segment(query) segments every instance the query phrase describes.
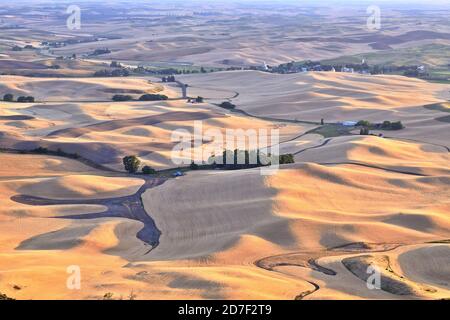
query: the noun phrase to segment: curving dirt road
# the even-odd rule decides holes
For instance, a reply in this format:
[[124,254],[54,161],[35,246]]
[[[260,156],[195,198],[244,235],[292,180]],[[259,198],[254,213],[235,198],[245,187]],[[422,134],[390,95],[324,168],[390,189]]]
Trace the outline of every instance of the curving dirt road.
[[163,184],[166,180],[162,178],[142,178],[146,181],[135,194],[127,196],[103,199],[58,200],[36,197],[28,195],[16,195],[10,198],[15,202],[28,205],[37,206],[70,205],[100,205],[106,207],[105,211],[98,213],[85,214],[56,217],[50,217],[50,218],[79,220],[105,218],[124,218],[142,222],[144,226],[137,234],[137,238],[146,244],[151,246],[151,250],[159,245],[159,238],[161,234],[150,215],[145,211],[141,196],[146,190]]

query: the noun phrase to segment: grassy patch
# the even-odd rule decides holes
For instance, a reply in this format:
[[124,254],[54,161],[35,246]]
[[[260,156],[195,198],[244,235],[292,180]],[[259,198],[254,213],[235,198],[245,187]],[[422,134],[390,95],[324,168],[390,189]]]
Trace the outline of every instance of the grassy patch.
[[350,135],[351,133],[350,131],[354,129],[353,127],[346,127],[341,125],[335,124],[327,124],[310,131],[310,133],[313,133],[321,135],[325,138],[335,137],[342,136]]
[[423,79],[425,80],[432,83],[448,84],[450,84],[450,79]]
[[450,102],[445,102],[447,103],[438,103],[424,106],[424,108],[431,110],[445,112],[450,113]]
[[360,63],[362,59],[365,59],[369,65],[395,65],[399,66],[406,65],[427,65],[429,66],[438,73],[444,73],[448,72],[448,68],[445,67],[450,59],[450,45],[438,44],[434,43],[415,47],[394,49],[386,51],[366,53],[349,56],[345,56],[334,59],[321,61],[325,64],[340,63],[338,64],[356,63]]
[[446,116],[445,116],[434,119],[441,122],[443,122],[450,123],[450,115]]

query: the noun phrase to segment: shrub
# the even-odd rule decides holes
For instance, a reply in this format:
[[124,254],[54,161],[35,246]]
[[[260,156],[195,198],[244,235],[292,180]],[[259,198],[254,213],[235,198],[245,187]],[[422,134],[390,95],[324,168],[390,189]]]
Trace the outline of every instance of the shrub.
[[228,101],[224,101],[226,102],[222,102],[220,105],[220,107],[227,109],[235,109],[236,107],[237,106]]
[[136,156],[132,155],[133,156],[127,156],[123,158],[123,163],[126,171],[130,173],[136,173],[138,170],[141,163],[141,162]]
[[113,298],[114,294],[110,292],[108,292],[104,294],[103,299],[104,300],[113,300]]
[[166,100],[169,98],[165,95],[157,94],[144,94],[138,99],[141,101],[157,101]]
[[194,100],[198,103],[203,103],[204,102],[204,98],[200,96],[199,96]]
[[3,100],[8,102],[12,102],[14,98],[15,97],[11,94],[6,94],[3,96]]
[[8,297],[6,294],[0,293],[0,300],[15,300],[15,299]]
[[144,166],[142,169],[142,173],[145,174],[149,175],[154,174],[158,173],[157,172],[156,170],[149,166]]
[[294,156],[293,154],[284,154],[279,156],[279,164],[290,164],[295,163]]
[[129,95],[114,95],[112,99],[114,101],[128,101],[132,100],[132,97]]

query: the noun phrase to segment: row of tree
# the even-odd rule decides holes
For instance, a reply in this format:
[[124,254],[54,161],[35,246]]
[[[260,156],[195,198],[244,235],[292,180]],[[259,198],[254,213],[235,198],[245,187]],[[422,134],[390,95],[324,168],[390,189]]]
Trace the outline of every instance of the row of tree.
[[390,121],[384,121],[381,123],[372,123],[366,120],[362,120],[357,123],[357,127],[358,126],[373,130],[400,130],[405,128],[401,121],[392,122]]
[[130,71],[128,69],[122,68],[118,68],[120,69],[109,70],[105,70],[107,69],[97,71],[94,73],[94,77],[126,77],[130,75]]
[[[237,149],[233,151],[225,150],[221,156],[213,156],[208,160],[208,164],[201,166],[193,162],[191,163],[190,168],[192,170],[197,170],[201,168],[219,168],[229,170],[245,169],[272,165],[271,164],[271,155],[266,155],[258,150],[251,151],[245,150],[239,150]],[[134,174],[138,173],[140,168],[142,173],[147,175],[156,174],[156,170],[149,166],[143,166],[141,169],[141,161],[137,156],[132,155],[130,156],[125,156],[122,161],[125,169],[129,174]],[[278,161],[280,165],[285,164],[290,164],[295,163],[294,154],[284,154],[278,156]]]
[[[31,103],[35,102],[35,98],[32,96],[19,96],[16,101],[18,102],[25,103]],[[3,96],[3,101],[8,102],[14,102],[14,98],[13,94],[8,93]]]
[[164,77],[162,78],[162,82],[166,83],[167,82],[175,82],[176,80],[175,76],[173,75],[169,75],[171,76]]
[[[253,151],[235,149],[234,151],[228,150],[223,151],[222,155],[218,156],[213,156],[207,161],[214,167],[229,170],[233,170],[253,168],[271,165],[274,156],[270,155],[266,155],[259,150],[251,150]],[[295,163],[294,154],[283,154],[278,156],[278,163],[281,165],[286,164],[290,164]]]
[[[144,94],[137,100],[142,101],[161,101],[168,100],[168,98],[166,95],[158,94]],[[129,95],[122,95],[118,94],[113,96],[112,100],[117,102],[118,101],[132,101],[133,99],[133,97]]]

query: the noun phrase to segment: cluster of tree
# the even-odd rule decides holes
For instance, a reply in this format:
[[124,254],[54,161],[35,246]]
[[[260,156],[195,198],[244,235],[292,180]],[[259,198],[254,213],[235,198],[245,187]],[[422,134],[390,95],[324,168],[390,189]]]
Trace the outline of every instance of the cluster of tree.
[[121,63],[120,63],[116,61],[112,61],[110,65],[111,68],[122,68],[122,67]]
[[[213,167],[222,169],[231,170],[235,170],[253,168],[271,165],[273,156],[264,154],[259,150],[254,150],[250,151],[246,150],[239,150],[237,149],[233,151],[229,150],[225,150],[221,156],[212,156],[208,161]],[[286,164],[290,164],[295,163],[294,154],[283,154],[278,156],[278,163],[281,165]],[[198,169],[199,167],[193,163],[191,165],[191,169]]]
[[387,121],[385,121],[381,124],[381,128],[387,130],[400,130],[405,128],[401,121],[393,122]]
[[94,77],[125,77],[130,75],[130,71],[129,70],[124,68],[119,68],[121,69],[107,70],[106,69],[97,71],[94,73]]
[[35,102],[35,98],[32,96],[21,96],[17,98],[17,102],[24,103],[31,103]]
[[38,147],[28,152],[35,154],[51,155],[65,157],[75,159],[77,159],[81,157],[76,153],[68,153],[59,148],[56,151],[52,150],[47,149],[49,148],[42,147]]
[[415,78],[424,77],[429,77],[429,73],[428,73],[417,68],[416,69],[412,68],[403,72],[403,75],[407,77],[417,77]]
[[[158,94],[143,94],[139,99],[139,101],[161,101],[168,100],[168,98],[166,95]],[[117,94],[112,97],[112,100],[118,102],[129,101],[133,100],[133,97],[129,95],[128,95]]]
[[421,66],[415,65],[395,66],[397,65],[370,65],[366,62],[358,63],[349,63],[345,64],[339,63],[327,63],[311,61],[306,61],[301,63],[293,62],[284,63],[270,68],[270,72],[277,73],[295,73],[305,71],[329,71],[333,70],[337,72],[349,70],[360,73],[377,74],[402,74],[411,77],[425,77],[430,75],[425,72]]
[[90,56],[96,56],[106,54],[108,54],[112,52],[107,48],[102,48],[100,49],[95,49],[93,53],[90,54]]
[[12,49],[12,51],[21,51],[25,49],[26,50],[32,50],[36,48],[32,45],[25,45],[23,48],[19,46],[15,45]]
[[236,107],[236,105],[228,101],[224,101],[226,102],[222,102],[220,105],[220,107],[227,109],[235,109]]
[[362,120],[357,123],[357,126],[365,128],[372,130],[400,130],[405,128],[401,121],[392,122],[390,121],[385,121],[381,123],[372,123],[366,120]]
[[139,101],[159,101],[168,100],[168,96],[160,94],[143,94],[139,99]]
[[176,80],[174,75],[169,75],[171,76],[164,77],[162,78],[162,82],[166,83],[167,82],[175,82]]
[[251,150],[253,151],[235,149],[234,151],[228,150],[223,151],[222,155],[218,156],[213,155],[208,161],[213,167],[228,170],[237,170],[244,169],[253,168],[270,165],[271,164],[270,157],[266,155],[258,150]]
[[[31,103],[35,102],[35,98],[32,96],[20,96],[17,98],[17,102],[24,103]],[[14,101],[14,97],[13,94],[8,93],[3,96],[3,101],[8,102],[12,102]]]
[[[126,171],[132,174],[134,174],[138,172],[141,165],[141,162],[137,156],[133,155],[129,156],[127,156],[123,158],[123,164]],[[157,172],[156,170],[149,166],[143,166],[141,172],[142,170],[142,173],[147,175],[156,174]]]
[[[212,69],[208,70],[202,67],[200,70],[194,69],[186,69],[164,68],[150,68],[142,66],[138,66],[137,68],[133,69],[133,72],[140,74],[163,75],[167,76],[168,75],[194,74],[210,72],[221,71],[226,70],[221,68],[219,69]],[[240,70],[240,68],[235,68],[237,69],[228,69],[231,70]]]
[[94,42],[100,41],[101,39],[102,38],[105,38],[109,40],[120,39],[120,37],[116,36],[106,35],[102,35],[102,37],[101,38],[96,37],[92,37],[72,38],[61,41],[42,41],[41,44],[43,46],[53,47],[54,48],[63,47],[67,45]]
[[14,101],[14,97],[13,94],[7,93],[9,94],[5,94],[3,97],[3,101],[9,102],[13,102]]
[[309,61],[309,60],[302,63],[292,62],[285,63],[271,68],[270,69],[271,72],[284,74],[287,73],[294,73],[306,71],[331,71],[333,70],[339,72],[348,69],[352,70],[356,72],[370,72],[370,67],[367,63],[353,64],[325,64],[321,62]]

